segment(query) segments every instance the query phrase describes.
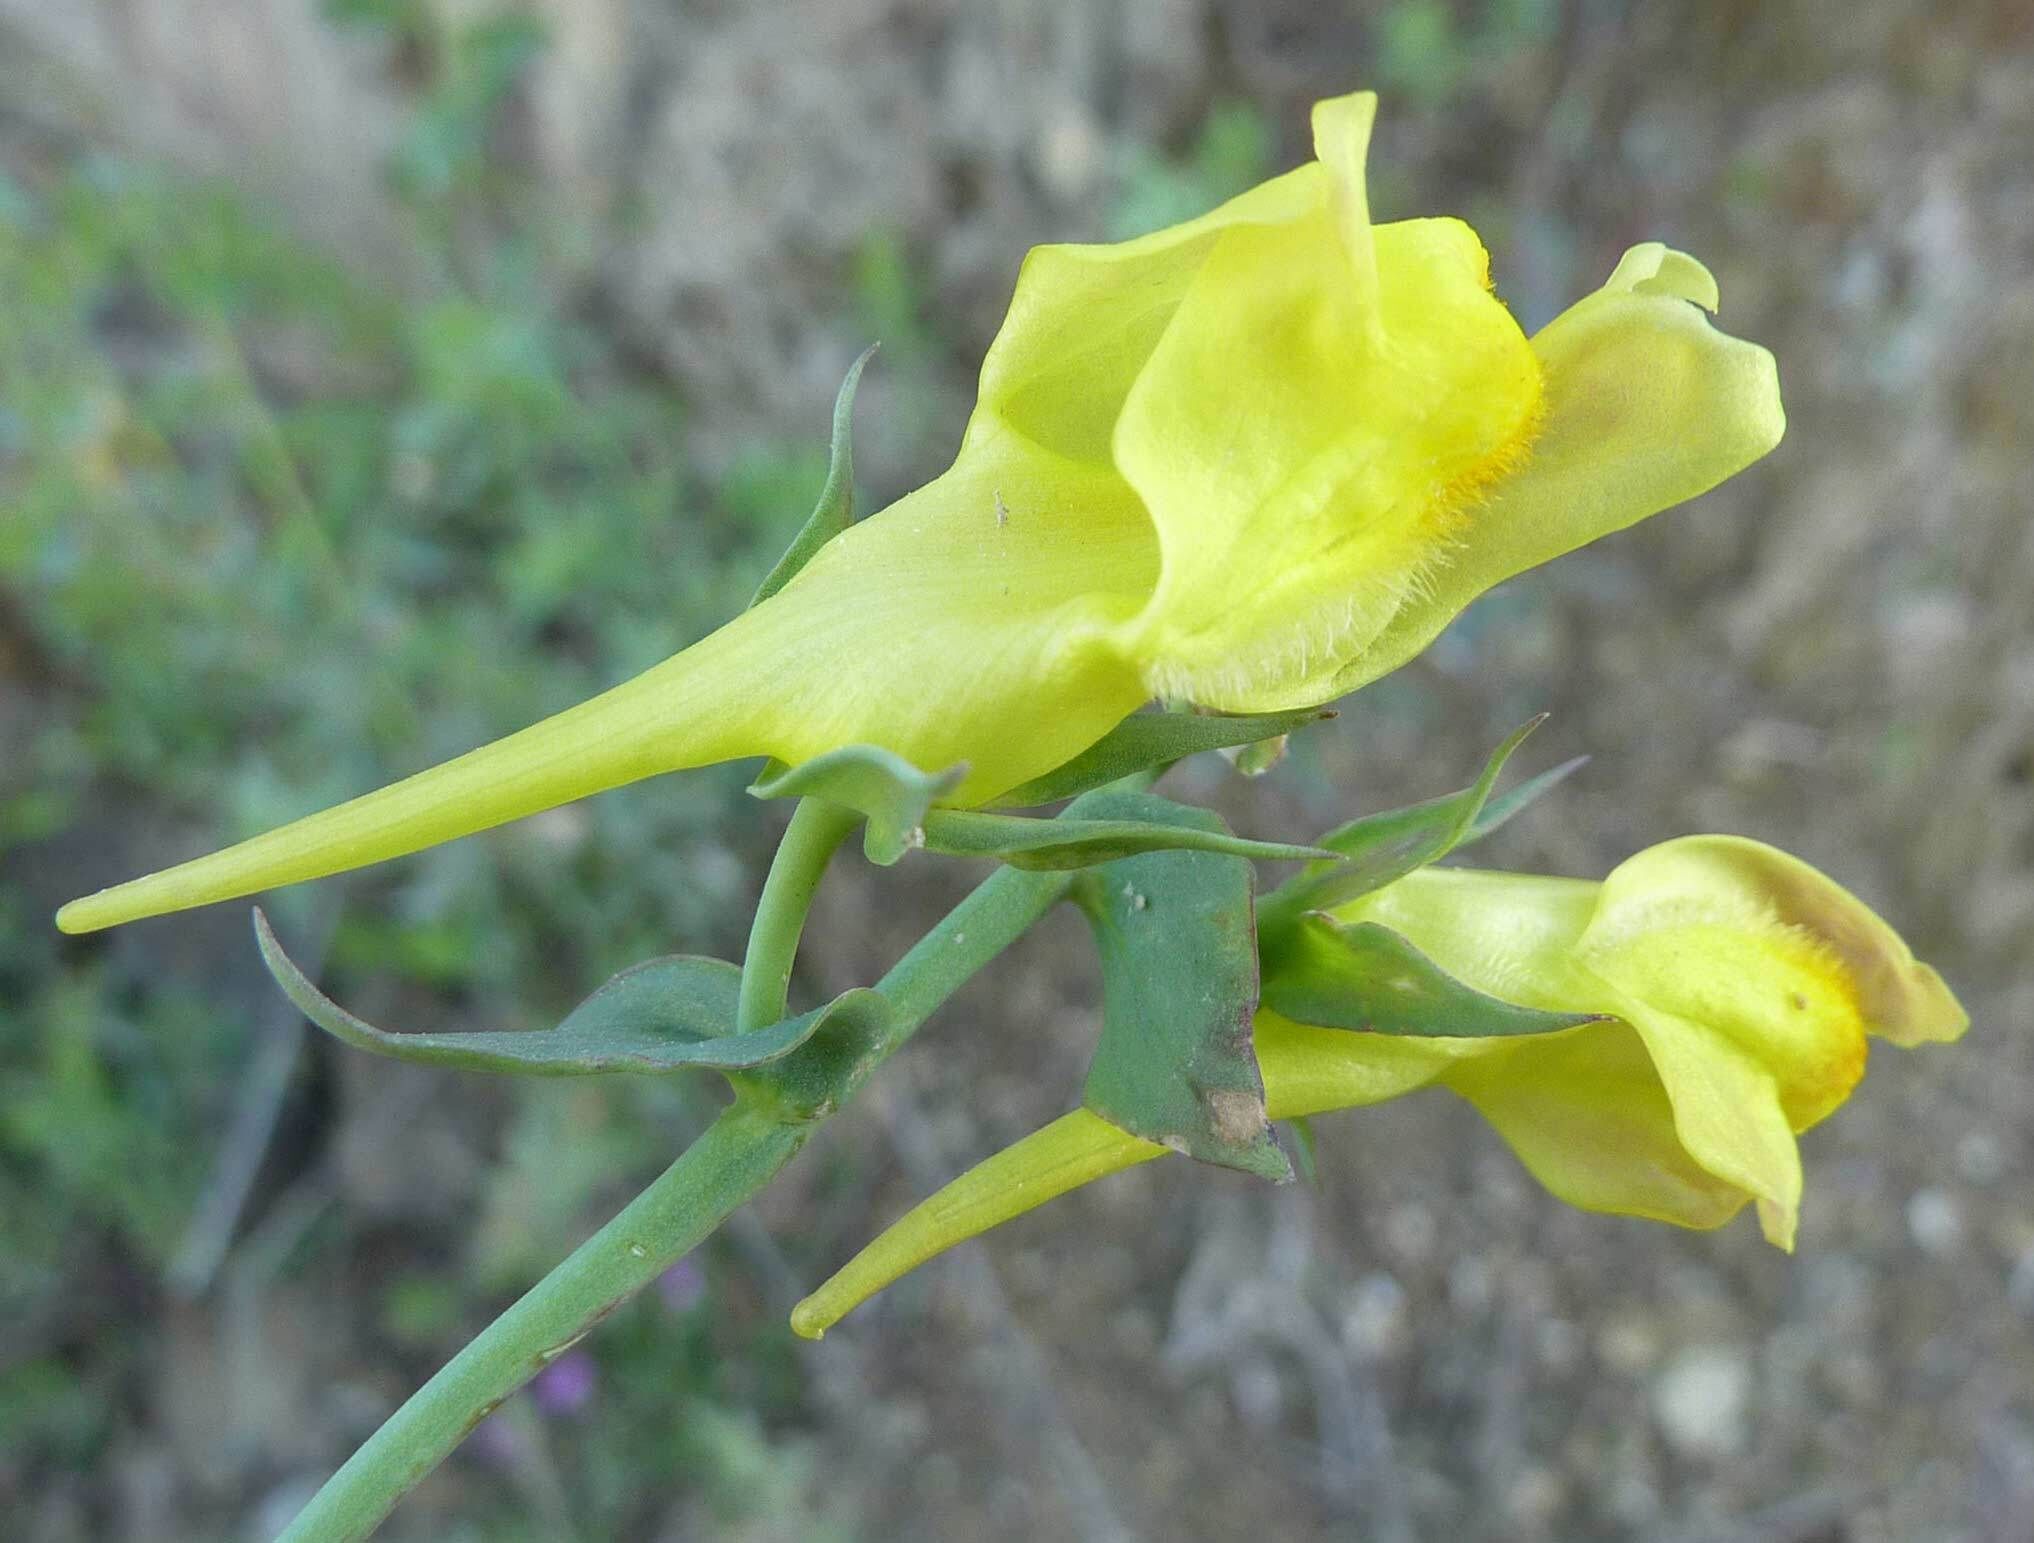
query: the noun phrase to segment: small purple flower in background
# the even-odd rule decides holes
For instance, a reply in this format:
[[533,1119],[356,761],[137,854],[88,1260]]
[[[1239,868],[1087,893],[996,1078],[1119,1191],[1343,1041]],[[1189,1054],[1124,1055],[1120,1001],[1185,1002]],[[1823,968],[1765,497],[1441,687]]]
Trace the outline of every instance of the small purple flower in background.
[[578,1415],[588,1406],[597,1391],[598,1371],[594,1357],[583,1348],[574,1348],[566,1352],[536,1375],[531,1384],[531,1393],[539,1410],[548,1417],[567,1418]]
[[674,1313],[687,1313],[700,1304],[707,1292],[707,1283],[703,1270],[691,1254],[680,1259],[660,1277],[657,1288],[666,1307]]

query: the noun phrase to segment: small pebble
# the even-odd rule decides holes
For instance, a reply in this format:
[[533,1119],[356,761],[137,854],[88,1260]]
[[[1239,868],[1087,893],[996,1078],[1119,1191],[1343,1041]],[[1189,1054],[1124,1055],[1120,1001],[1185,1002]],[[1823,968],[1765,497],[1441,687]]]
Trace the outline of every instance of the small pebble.
[[1656,1381],[1652,1399],[1654,1415],[1669,1446],[1682,1456],[1695,1459],[1718,1459],[1742,1450],[1748,1433],[1748,1404],[1752,1373],[1747,1355],[1735,1346],[1692,1346],[1676,1355]]
[[1906,1208],[1906,1220],[1909,1234],[1915,1246],[1932,1257],[1942,1257],[1954,1251],[1962,1239],[1963,1221],[1961,1208],[1954,1196],[1940,1189],[1930,1187],[1917,1191],[1910,1199]]

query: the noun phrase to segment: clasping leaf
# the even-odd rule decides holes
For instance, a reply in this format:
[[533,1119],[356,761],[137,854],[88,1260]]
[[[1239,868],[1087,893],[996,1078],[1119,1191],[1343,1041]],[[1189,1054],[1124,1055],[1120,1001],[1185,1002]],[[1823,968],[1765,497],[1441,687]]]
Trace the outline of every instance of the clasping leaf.
[[854,990],[820,1008],[746,1035],[733,1033],[740,972],[732,963],[696,956],[666,956],[619,971],[551,1030],[394,1033],[364,1021],[324,995],[287,956],[258,907],[253,922],[262,957],[283,991],[315,1025],[355,1048],[407,1061],[481,1071],[556,1076],[659,1072],[695,1067],[732,1071],[762,1066],[788,1056],[836,1019],[850,1020],[889,1009],[874,991]]
[[[1082,1093],[1086,1107],[1126,1132],[1195,1157],[1283,1182],[1292,1172],[1270,1129],[1251,1036],[1258,997],[1258,969],[1252,915],[1252,871],[1246,859],[1218,852],[1169,850],[1128,857],[1097,868],[1074,891],[1093,926],[1101,958],[1104,1005],[1103,1032]],[[1096,815],[1223,834],[1218,816],[1145,793],[1110,791],[1092,794],[1082,807]]]

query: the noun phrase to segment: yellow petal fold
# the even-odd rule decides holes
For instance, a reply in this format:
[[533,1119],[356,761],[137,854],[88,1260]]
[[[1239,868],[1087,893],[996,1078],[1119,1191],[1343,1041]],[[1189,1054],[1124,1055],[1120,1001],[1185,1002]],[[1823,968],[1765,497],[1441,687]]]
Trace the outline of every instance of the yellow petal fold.
[[[1469,1041],[1472,1051],[1444,1081],[1479,1107],[1548,1188],[1579,1205],[1695,1226],[1717,1225],[1755,1197],[1792,1217],[1801,1192],[1798,1156],[1770,1071],[1712,1027],[1682,1020],[1594,974],[1580,945],[1601,914],[1604,886],[1588,881],[1428,867],[1342,910],[1344,919],[1377,922],[1397,932],[1463,983],[1500,999],[1544,1010],[1611,1014],[1619,1021],[1551,1035]],[[1343,1056],[1398,1055],[1377,1036],[1351,1035]],[[1602,1068],[1584,1069],[1593,1055],[1606,1058]]]
[[[1803,1184],[1795,1135],[1835,1111],[1864,1073],[1868,1033],[1906,1044],[1955,1039],[1968,1021],[1946,986],[1873,911],[1810,866],[1759,842],[1704,835],[1665,843],[1629,859],[1600,884],[1430,867],[1344,909],[1345,918],[1389,925],[1468,985],[1524,1006],[1612,1014],[1615,1024],[1491,1044],[1440,1079],[1472,1099],[1556,1192],[1585,1206],[1710,1226],[1750,1198],[1771,1241],[1792,1247]],[[1632,1165],[1608,1184],[1603,1159],[1623,1152]],[[1584,1053],[1608,1058],[1600,1074],[1576,1062]],[[1650,1081],[1632,1051],[1641,1046]]]
[[[1670,905],[1684,914],[1754,920],[1767,936],[1786,936],[1816,951],[1854,999],[1863,1031],[1904,1047],[1960,1039],[1970,1019],[1937,972],[1916,958],[1906,941],[1865,903],[1807,863],[1767,844],[1734,836],[1701,835],[1666,842],[1635,855],[1607,876],[1598,912],[1582,942],[1593,953],[1601,954],[1646,917]],[[1607,963],[1599,957],[1593,966],[1603,972]]]
[[1316,109],[1317,147],[1329,172],[1314,210],[1280,225],[1235,225],[1216,239],[1127,396],[1112,439],[1115,464],[1147,505],[1164,559],[1157,590],[1125,645],[1158,694],[1231,710],[1274,710],[1328,699],[1348,664],[1420,594],[1429,569],[1449,548],[1460,511],[1523,456],[1539,409],[1539,369],[1519,327],[1489,290],[1487,254],[1460,221],[1418,220],[1371,228],[1361,187],[1370,111],[1342,101]]
[[[1690,1021],[1645,1005],[1627,1004],[1626,1015],[1652,1063],[1670,1112],[1672,1137],[1701,1168],[1746,1199],[1758,1201],[1761,1223],[1770,1242],[1792,1251],[1803,1183],[1798,1147],[1775,1078],[1757,1056],[1705,1024]],[[1614,1119],[1626,1117],[1627,1111],[1600,1108],[1600,1113]],[[1663,1219],[1682,1220],[1662,1210]]]
[[1033,248],[1022,265],[1006,320],[984,359],[979,386],[977,416],[993,415],[1040,446],[1074,460],[1111,466],[1110,441],[1122,404],[1221,233],[1235,227],[1290,224],[1314,213],[1325,198],[1321,166],[1311,163],[1251,189],[1200,218],[1129,241],[1109,244],[1048,244]]
[[[1581,1209],[1640,1217],[1695,1228],[1720,1227],[1744,1207],[1746,1190],[1698,1163],[1677,1131],[1675,1114],[1648,1044],[1627,1024],[1609,1021],[1526,1039],[1455,1041],[1478,1047],[1451,1069],[1443,1084],[1464,1098],[1490,1123],[1539,1182],[1560,1199]],[[1371,1046],[1357,1045],[1344,1053],[1374,1053]]]
[[1458,527],[1446,558],[1432,565],[1421,590],[1365,652],[1342,671],[1336,686],[1349,691],[1397,667],[1421,651],[1474,599],[1501,581],[1702,493],[1764,456],[1781,441],[1785,426],[1775,361],[1766,350],[1718,331],[1703,313],[1717,307],[1716,281],[1697,260],[1652,242],[1629,251],[1603,288],[1570,308],[1530,340],[1544,383],[1543,413],[1531,450],[1514,471],[1491,485]]

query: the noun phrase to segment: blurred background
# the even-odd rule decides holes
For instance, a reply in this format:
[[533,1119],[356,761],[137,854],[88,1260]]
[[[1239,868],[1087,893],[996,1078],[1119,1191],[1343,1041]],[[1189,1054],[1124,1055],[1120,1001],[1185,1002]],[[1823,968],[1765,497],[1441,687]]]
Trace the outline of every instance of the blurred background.
[[[1371,178],[1378,217],[1461,213],[1492,246],[1499,289],[1530,328],[1600,282],[1628,242],[1683,244],[1718,271],[1726,326],[1778,353],[1792,429],[1769,461],[1693,505],[1508,585],[1258,781],[1196,763],[1174,785],[1279,838],[1462,785],[1505,730],[1550,708],[1522,767],[1593,753],[1585,772],[1479,852],[1479,861],[1588,875],[1678,833],[1729,830],[1784,843],[1864,895],[1951,977],[1976,1019],[1960,1049],[1880,1055],[1851,1106],[1804,1142],[1810,1187],[1798,1255],[1768,1250],[1748,1219],[1710,1236],[1573,1213],[1546,1198],[1470,1112],[1438,1093],[1323,1123],[1320,1185],[1273,1190],[1182,1162],[1144,1167],[1061,1202],[895,1288],[815,1347],[788,1336],[787,1306],[914,1198],[1075,1100],[1096,1025],[1094,971],[1079,923],[1056,917],[957,1001],[756,1207],[507,1406],[389,1524],[390,1539],[1444,1538],[2028,1542],[2034,1524],[2034,181],[2034,5],[2025,0],[1718,0],[548,0],[0,0],[0,1513],[25,1541],[264,1539],[428,1372],[658,1169],[712,1111],[710,1088],[612,1081],[525,1086],[381,1063],[312,1039],[261,972],[241,905],[65,940],[48,923],[59,901],[303,813],[516,727],[659,659],[742,604],[817,493],[829,398],[854,353],[879,338],[856,440],[868,508],[944,466],[1026,246],[1130,235],[1192,214],[1305,155],[1308,103],[1365,84],[1384,94]],[[781,814],[727,768],[640,785],[442,850],[274,897],[278,927],[343,1001],[400,1027],[542,1026],[624,962],[675,949],[733,955]],[[799,991],[811,1000],[869,980],[974,877],[928,859],[877,872],[853,857],[827,883]]]

